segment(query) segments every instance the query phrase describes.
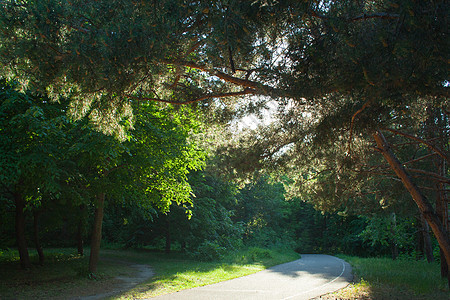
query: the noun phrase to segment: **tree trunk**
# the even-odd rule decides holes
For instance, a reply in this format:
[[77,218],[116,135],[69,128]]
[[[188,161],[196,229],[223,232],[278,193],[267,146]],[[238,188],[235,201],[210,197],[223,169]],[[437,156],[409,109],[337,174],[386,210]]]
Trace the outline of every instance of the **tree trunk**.
[[[425,255],[424,250],[424,237],[422,233],[423,227],[421,223],[417,225],[416,238],[416,255],[415,259],[418,260],[419,260],[423,259]],[[420,222],[421,220],[421,214],[419,211],[419,217],[417,218]]]
[[167,214],[166,222],[166,226],[165,235],[166,233],[165,240],[165,252],[166,254],[170,254],[171,250],[171,240],[170,223],[169,217]]
[[427,259],[427,262],[430,263],[434,262],[433,251],[431,242],[431,238],[429,232],[429,227],[427,222],[422,214],[420,214],[421,224],[421,230],[423,241],[423,251]]
[[35,247],[39,257],[39,263],[41,266],[44,265],[45,258],[43,250],[40,243],[39,234],[39,219],[41,212],[34,211],[33,214],[33,223],[34,235],[34,239]]
[[83,240],[83,217],[84,205],[81,205],[80,208],[80,214],[77,226],[76,240],[77,246],[77,251],[80,256],[84,255]]
[[[443,221],[443,224],[446,220],[446,215],[445,213],[446,209],[445,200],[443,190],[446,187],[442,183],[438,184],[437,183],[438,194],[437,192],[436,207],[436,215],[437,213],[439,219]],[[450,280],[449,265],[448,261],[445,256],[442,248],[440,246],[440,255],[441,265],[440,263],[441,271],[441,277],[444,278],[448,278],[449,284],[450,287]]]
[[426,197],[421,193],[419,189],[412,181],[410,177],[406,172],[402,165],[391,150],[389,145],[381,132],[377,131],[374,135],[374,138],[377,144],[378,149],[384,157],[398,177],[399,177],[417,205],[430,226],[434,234],[435,235],[447,261],[450,261],[450,240],[446,231],[442,225],[441,221],[436,214],[432,206]]
[[22,269],[27,269],[31,267],[27,246],[25,234],[25,216],[24,214],[25,202],[20,193],[16,192],[14,195],[14,199],[16,208],[15,215],[15,220],[16,238],[18,250],[20,258],[20,264]]
[[392,213],[391,226],[391,233],[392,237],[391,242],[391,250],[392,260],[396,260],[398,256],[399,251],[398,250],[398,245],[396,235],[397,237],[397,231],[396,214],[394,213]]
[[[448,144],[449,138],[448,133],[448,117],[439,109],[429,107],[427,110],[428,114],[428,118],[426,122],[426,134],[429,139],[437,138],[437,143],[442,151],[448,150]],[[448,204],[445,189],[446,191],[446,184],[442,182],[436,182],[436,214],[443,224],[444,229],[447,233],[447,238],[449,233],[448,214]],[[449,270],[450,260],[445,257],[445,253],[440,245],[441,276],[444,278],[447,277],[448,281],[448,285],[450,288],[450,275]],[[448,156],[445,155],[434,158],[434,167],[438,170],[438,174],[445,178],[447,174],[446,160],[444,158]]]
[[100,193],[97,197],[97,206],[95,210],[93,228],[91,240],[91,247],[89,265],[89,272],[94,275],[97,271],[97,269],[99,258],[99,254],[102,235],[102,228],[103,214],[105,197],[105,193]]

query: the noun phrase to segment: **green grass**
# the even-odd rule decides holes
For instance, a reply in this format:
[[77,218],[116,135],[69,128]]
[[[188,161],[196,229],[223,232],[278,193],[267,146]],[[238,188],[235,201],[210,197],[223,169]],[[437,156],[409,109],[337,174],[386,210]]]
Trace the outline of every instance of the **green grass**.
[[[419,261],[403,259],[393,261],[392,259],[386,258],[363,258],[347,256],[339,256],[344,259],[352,265],[356,278],[357,283],[352,287],[353,293],[360,294],[358,299],[450,299],[447,280],[440,277],[440,266],[436,263],[428,263],[424,261]],[[348,294],[347,299],[353,299]]]
[[159,252],[144,250],[122,250],[106,249],[101,251],[101,259],[98,270],[98,280],[89,280],[87,269],[89,253],[84,256],[78,256],[75,249],[46,249],[46,262],[44,266],[39,266],[36,253],[30,249],[30,253],[33,264],[32,269],[23,271],[19,269],[19,261],[17,251],[0,251],[0,299],[65,299],[82,296],[104,293],[114,288],[120,283],[115,276],[132,276],[136,270],[129,267],[129,263],[145,264],[150,265],[155,272],[155,276],[137,286],[132,290],[115,297],[123,299],[149,297],[177,291],[183,289],[205,285],[242,276],[257,272],[271,266],[298,259],[299,255],[292,251],[286,250],[269,250],[257,248],[251,248],[244,251],[230,253],[219,261],[208,262],[196,261],[188,258],[184,253],[174,253],[169,255]]

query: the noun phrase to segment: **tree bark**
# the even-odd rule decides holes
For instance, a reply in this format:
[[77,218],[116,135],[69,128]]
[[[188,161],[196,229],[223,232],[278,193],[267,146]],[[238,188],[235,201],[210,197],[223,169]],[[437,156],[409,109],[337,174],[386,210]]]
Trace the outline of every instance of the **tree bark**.
[[93,228],[91,240],[91,247],[89,265],[89,272],[94,275],[97,271],[99,257],[100,247],[102,235],[102,226],[104,206],[105,197],[105,193],[100,193],[97,197],[97,206],[95,210]]
[[170,254],[171,250],[171,239],[170,224],[170,220],[168,215],[166,216],[166,220],[165,243],[165,252],[166,254]]
[[426,197],[421,192],[418,187],[414,184],[402,165],[391,150],[389,145],[381,132],[379,130],[373,135],[378,148],[395,173],[399,177],[417,205],[430,226],[434,234],[435,235],[447,261],[450,261],[450,240],[446,231],[442,225],[441,221],[436,214],[432,206]]
[[24,215],[25,202],[22,196],[18,191],[14,195],[14,199],[16,208],[15,213],[15,220],[16,240],[19,254],[20,258],[20,264],[22,269],[27,269],[31,267],[31,265],[28,251],[27,246],[25,234],[25,213]]
[[[448,125],[448,117],[439,109],[429,107],[427,110],[428,114],[428,118],[426,122],[426,130],[427,138],[436,140],[438,146],[445,154],[449,151],[445,151],[448,146],[449,137],[447,133]],[[448,217],[448,202],[445,191],[446,189],[446,185],[445,181],[438,181],[436,184],[436,213],[443,224],[443,226],[447,231],[447,235],[449,230]],[[447,173],[446,163],[448,162],[448,156],[440,156],[433,159],[435,169],[437,169],[440,176],[445,177]],[[450,261],[445,258],[442,248],[440,246],[441,271],[441,275],[443,278],[447,277],[449,286],[450,286],[450,280],[449,267]]]
[[41,266],[44,265],[45,258],[44,253],[42,247],[40,243],[39,234],[39,219],[41,212],[35,211],[33,213],[33,221],[34,237],[34,241],[36,250],[38,254],[39,259],[39,263]]
[[422,214],[420,214],[421,224],[421,230],[423,241],[423,251],[427,259],[427,262],[430,263],[434,262],[433,251],[431,242],[431,238],[429,232],[429,227],[427,222]]
[[[437,213],[439,219],[441,219],[445,224],[446,219],[446,215],[445,210],[447,209],[445,203],[445,196],[443,192],[443,188],[446,186],[442,183],[438,183],[437,185],[438,193],[437,191],[436,208],[436,215]],[[445,256],[442,248],[440,246],[440,258],[441,262],[440,266],[441,272],[441,277],[444,278],[448,278],[449,284],[450,287],[450,279],[449,266],[448,261]],[[441,167],[443,166],[438,166]]]
[[82,256],[83,254],[84,256],[83,239],[83,217],[84,205],[81,205],[80,208],[80,215],[78,220],[76,236],[77,250],[78,254]]

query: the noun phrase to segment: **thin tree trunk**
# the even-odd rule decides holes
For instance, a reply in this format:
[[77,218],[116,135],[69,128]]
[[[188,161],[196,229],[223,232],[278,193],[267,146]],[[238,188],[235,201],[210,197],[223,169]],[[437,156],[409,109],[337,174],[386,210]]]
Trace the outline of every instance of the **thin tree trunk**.
[[421,230],[423,241],[423,251],[427,259],[427,262],[430,263],[434,262],[433,251],[431,242],[431,238],[429,232],[429,227],[427,222],[422,214],[420,214],[421,223],[422,227]]
[[103,214],[105,197],[105,193],[100,193],[97,197],[97,206],[95,210],[93,228],[91,240],[91,247],[89,265],[89,272],[94,275],[97,271],[97,269],[99,258],[99,254],[102,235],[102,228]]
[[16,192],[14,195],[14,199],[16,208],[15,213],[15,220],[16,238],[18,250],[20,258],[20,264],[22,269],[27,269],[31,267],[27,245],[25,235],[25,214],[24,216],[25,201],[20,193]]
[[405,187],[409,192],[419,209],[430,226],[440,245],[444,253],[446,260],[450,262],[450,240],[445,229],[444,228],[441,221],[436,214],[432,206],[426,197],[421,193],[419,189],[412,181],[410,177],[406,172],[402,165],[391,150],[389,145],[381,132],[377,131],[374,135],[374,138],[377,144],[377,147],[398,177],[401,179]]
[[394,213],[392,213],[391,225],[391,232],[392,236],[391,243],[391,248],[392,260],[396,260],[398,256],[398,245],[396,235],[397,231],[396,214]]
[[80,208],[80,215],[78,220],[76,237],[77,249],[78,254],[82,256],[83,254],[84,256],[83,239],[83,217],[84,205],[81,205]]
[[35,247],[39,257],[39,263],[41,266],[44,265],[45,258],[43,250],[40,243],[39,234],[39,219],[41,212],[34,211],[33,214],[33,223],[34,235],[34,239]]
[[[445,200],[442,189],[444,188],[444,184],[440,183],[436,185],[438,190],[436,202],[436,213],[438,216],[443,222],[444,224],[446,217],[445,211],[446,209]],[[440,266],[441,272],[441,277],[444,278],[448,278],[449,280],[449,287],[450,285],[450,276],[448,264],[448,261],[447,261],[442,248],[440,246],[440,258],[441,262]]]
[[166,223],[166,230],[165,235],[166,233],[165,240],[165,252],[166,254],[170,254],[171,250],[171,237],[170,224],[170,220],[168,215],[167,214]]

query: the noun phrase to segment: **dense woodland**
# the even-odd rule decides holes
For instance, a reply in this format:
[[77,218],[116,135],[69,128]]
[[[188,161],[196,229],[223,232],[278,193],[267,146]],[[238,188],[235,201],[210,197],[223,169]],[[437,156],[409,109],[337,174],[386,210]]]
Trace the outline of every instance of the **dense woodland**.
[[[96,273],[101,243],[166,251],[181,251],[195,259],[212,260],[234,250],[252,246],[291,248],[301,253],[332,253],[441,261],[441,275],[449,278],[450,244],[448,231],[449,137],[448,25],[449,5],[447,1],[176,1],[81,1],[11,1],[0,1],[0,248],[18,248],[21,268],[30,267],[29,248],[36,248],[41,265],[45,263],[45,247],[76,247],[81,255],[86,244],[90,250],[89,272]],[[241,126],[246,115],[259,120],[255,129]]]

